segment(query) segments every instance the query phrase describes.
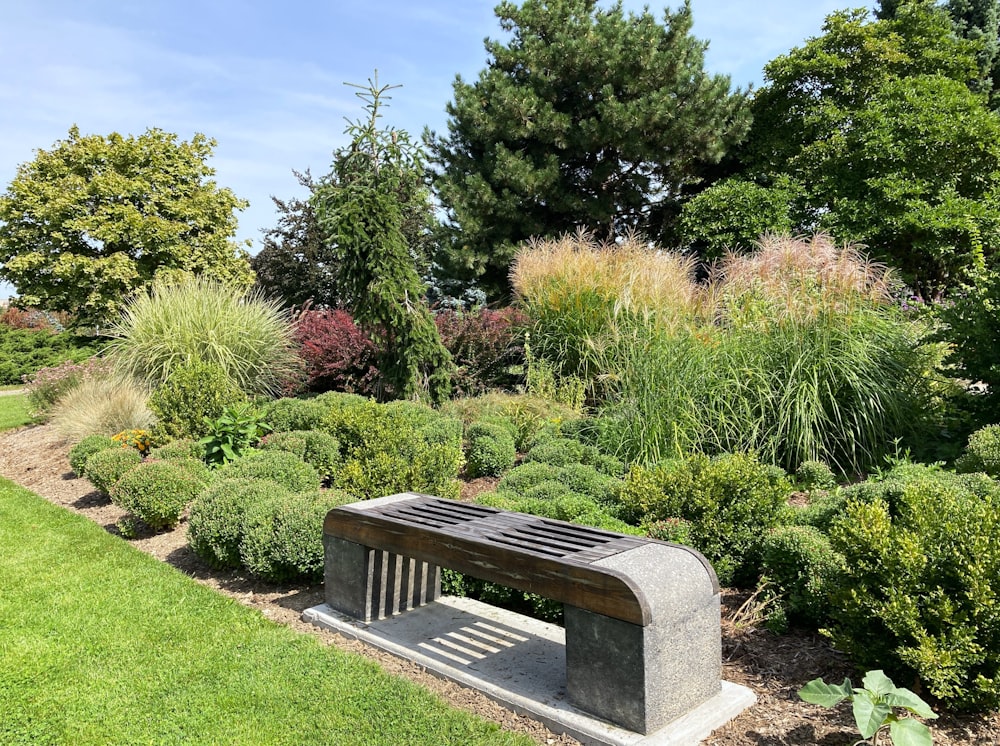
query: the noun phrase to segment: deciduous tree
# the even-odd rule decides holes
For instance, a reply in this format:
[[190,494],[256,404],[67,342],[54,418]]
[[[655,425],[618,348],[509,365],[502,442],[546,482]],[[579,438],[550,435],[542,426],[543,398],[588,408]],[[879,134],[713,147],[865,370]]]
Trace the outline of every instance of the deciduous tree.
[[73,126],[66,140],[58,141],[50,150],[38,150],[35,159],[22,165],[0,200],[0,277],[14,284],[22,304],[76,313],[80,323],[101,322],[114,316],[124,298],[149,284],[160,271],[179,271],[208,275],[227,282],[249,285],[253,278],[245,251],[232,240],[237,226],[236,212],[248,204],[211,180],[214,170],[206,164],[216,142],[199,133],[189,141],[179,141],[176,135],[152,128],[139,136],[83,135]]

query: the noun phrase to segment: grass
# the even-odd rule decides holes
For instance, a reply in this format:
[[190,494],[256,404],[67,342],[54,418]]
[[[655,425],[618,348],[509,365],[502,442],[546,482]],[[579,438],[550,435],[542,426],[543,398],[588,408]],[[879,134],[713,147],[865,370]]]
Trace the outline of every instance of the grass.
[[0,396],[0,431],[6,430],[28,424],[31,422],[28,399],[27,395],[10,395]]
[[0,478],[0,588],[0,702],[0,742],[7,744],[201,744],[528,744],[528,740],[449,707],[414,684],[387,675],[371,662],[324,646],[316,639],[279,626],[131,547],[82,517],[59,508]]

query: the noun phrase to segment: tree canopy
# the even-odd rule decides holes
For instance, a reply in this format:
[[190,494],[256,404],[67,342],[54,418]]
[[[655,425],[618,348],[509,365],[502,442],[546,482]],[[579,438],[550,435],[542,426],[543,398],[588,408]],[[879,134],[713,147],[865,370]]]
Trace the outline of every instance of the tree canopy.
[[208,275],[223,281],[249,285],[253,278],[245,251],[232,241],[237,225],[235,212],[248,204],[209,178],[215,173],[206,163],[216,142],[198,133],[188,142],[155,128],[137,137],[82,135],[74,126],[65,140],[58,141],[50,150],[37,150],[35,159],[21,165],[0,201],[0,276],[15,286],[22,304],[75,313],[80,323],[102,322],[115,315],[123,299],[138,289],[150,285],[158,271],[179,271]]
[[428,133],[435,192],[445,211],[448,228],[443,259],[446,270],[479,281],[494,298],[508,291],[508,268],[517,244],[533,236],[549,236],[584,228],[605,239],[636,229],[657,237],[685,187],[699,181],[703,167],[719,160],[729,146],[741,138],[748,124],[745,94],[731,91],[729,77],[707,74],[703,68],[705,44],[691,35],[692,16],[688,3],[676,12],[665,12],[662,24],[648,12],[625,14],[620,2],[604,10],[593,0],[526,0],[520,5],[502,1],[495,10],[509,41],[486,40],[489,62],[473,84],[456,78],[446,137]]
[[[891,17],[871,21],[864,10],[833,13],[824,23],[823,34],[769,63],[765,69],[766,85],[754,96],[754,126],[740,152],[740,179],[793,195],[786,214],[779,209],[769,212],[777,222],[790,215],[796,231],[830,230],[838,239],[865,244],[874,257],[900,269],[906,283],[927,298],[963,281],[972,269],[996,255],[1000,237],[1000,119],[989,109],[986,95],[978,91],[977,43],[956,35],[948,13],[928,2],[899,3]],[[702,214],[702,242],[709,240],[713,222]],[[724,198],[727,181],[709,188]],[[703,195],[700,206],[725,205]]]

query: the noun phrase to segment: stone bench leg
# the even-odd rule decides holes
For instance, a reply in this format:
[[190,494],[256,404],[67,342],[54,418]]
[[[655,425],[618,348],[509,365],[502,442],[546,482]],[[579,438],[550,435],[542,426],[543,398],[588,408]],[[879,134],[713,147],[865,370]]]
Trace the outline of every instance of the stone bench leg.
[[601,560],[597,563],[628,571],[642,589],[651,609],[651,624],[642,626],[565,605],[567,695],[576,707],[641,735],[652,733],[721,692],[720,597],[713,572],[698,554],[684,548],[660,544],[641,547]]
[[325,566],[325,601],[331,608],[357,619],[367,622],[388,617],[435,601],[441,594],[440,567],[434,565],[369,547],[324,534]]

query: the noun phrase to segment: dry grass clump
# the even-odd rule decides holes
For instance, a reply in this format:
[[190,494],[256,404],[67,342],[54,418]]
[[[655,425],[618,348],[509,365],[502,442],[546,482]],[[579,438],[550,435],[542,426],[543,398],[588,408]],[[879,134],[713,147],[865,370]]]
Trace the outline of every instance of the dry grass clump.
[[147,405],[148,391],[133,379],[121,376],[112,375],[104,378],[87,377],[58,400],[52,409],[52,422],[62,435],[75,444],[88,435],[98,434],[109,435],[132,429],[150,429],[155,419]]

